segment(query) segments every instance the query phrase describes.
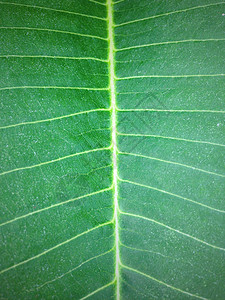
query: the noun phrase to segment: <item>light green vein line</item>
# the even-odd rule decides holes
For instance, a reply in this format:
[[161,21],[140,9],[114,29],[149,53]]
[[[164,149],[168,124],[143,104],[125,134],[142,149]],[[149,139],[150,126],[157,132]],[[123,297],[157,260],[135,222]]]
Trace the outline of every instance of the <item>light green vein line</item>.
[[122,23],[116,25],[115,27],[119,27],[130,24],[145,21],[151,19],[157,18],[174,14],[179,13],[180,13],[192,10],[199,9],[203,8],[217,5],[224,4],[225,2],[219,2],[217,3],[209,4],[198,6],[193,7],[181,10],[174,11],[157,15],[144,18],[140,19],[138,19]]
[[143,252],[156,254],[166,258],[169,258],[174,259],[174,257],[167,256],[162,254],[158,252],[148,250],[144,249],[137,248],[128,246],[120,242],[120,245],[126,248],[134,251]]
[[[162,45],[177,44],[181,43],[202,42],[220,41],[225,41],[225,39],[190,39],[188,40],[173,41],[161,42],[148,44],[132,46],[124,48],[116,49],[117,52],[129,50],[134,49],[146,47],[158,46]],[[118,62],[120,62],[119,60]]]
[[40,120],[27,122],[23,122],[16,124],[9,125],[0,127],[0,129],[5,129],[13,127],[15,127],[23,125],[28,125],[40,123],[47,122],[49,122],[62,119],[71,117],[79,115],[92,113],[95,112],[105,111],[109,111],[109,109],[94,109],[92,110],[84,111],[62,116],[53,118]]
[[40,9],[51,11],[57,12],[70,14],[84,17],[96,19],[100,20],[104,20],[104,21],[107,19],[99,17],[91,15],[87,15],[82,13],[73,12],[69,11],[61,10],[48,7],[37,6],[25,4],[16,3],[8,2],[4,2],[0,1],[0,5],[1,4],[5,5],[3,4],[18,6],[31,8]]
[[124,95],[131,94],[149,94],[150,93],[151,95],[152,91],[147,91],[145,92],[141,91],[143,92],[138,91],[140,92],[136,91],[132,91],[128,92],[122,92],[116,93],[120,95],[126,94]]
[[55,204],[52,205],[35,211],[29,213],[18,217],[0,224],[0,227],[14,222],[18,220],[23,219],[38,213],[54,208],[74,201],[89,197],[103,193],[112,189],[112,187],[111,187],[104,189],[91,193],[84,195],[71,199]]
[[225,249],[208,243],[202,240],[192,236],[188,234],[173,228],[165,224],[149,218],[142,216],[134,214],[121,211],[120,212],[121,214],[126,215],[132,217],[139,218],[144,220],[149,221],[156,224],[166,228],[179,234],[183,235],[196,241],[206,245],[215,249],[216,249],[220,250],[225,251]]
[[83,300],[88,298],[89,297],[90,297],[99,292],[112,285],[116,282],[115,281],[114,279],[113,281],[103,286],[89,294],[84,297],[79,299],[79,300]]
[[25,167],[18,168],[0,173],[0,176],[8,174],[13,172],[25,170],[30,169],[37,167],[42,167],[40,166],[46,165],[66,159],[77,156],[90,153],[101,151],[109,150],[111,149],[111,145],[110,147],[100,148],[98,148],[81,152],[77,153],[76,153],[62,157],[49,161],[48,161],[34,165]]
[[93,3],[105,6],[107,5],[104,3],[103,3],[93,0],[88,0],[89,2],[93,2]]
[[107,38],[105,38],[97,36],[85,34],[72,32],[66,31],[57,30],[45,28],[38,28],[22,27],[0,27],[0,29],[18,30],[20,30],[43,31],[58,33],[74,35],[84,37],[98,39],[102,40],[107,41]]
[[225,177],[225,175],[216,173],[215,172],[207,171],[203,169],[198,168],[188,165],[176,162],[170,161],[165,160],[154,157],[143,155],[138,154],[134,153],[122,152],[118,151],[119,154],[132,156],[144,158],[157,161],[174,165],[177,165],[183,167],[190,168],[190,169],[206,173],[212,175],[223,177]]
[[54,59],[77,60],[92,60],[106,63],[109,61],[107,60],[101,59],[93,57],[72,57],[56,56],[38,55],[0,55],[0,58],[41,58]]
[[225,211],[214,208],[204,204],[198,202],[185,197],[183,197],[179,195],[163,190],[150,186],[134,182],[127,180],[126,180],[119,178],[120,181],[123,182],[138,186],[146,188],[167,194],[181,199],[204,207],[211,210],[222,213],[225,213]]
[[132,134],[120,133],[118,132],[117,134],[122,136],[139,137],[150,137],[157,138],[168,139],[181,141],[197,143],[207,144],[217,146],[225,147],[225,145],[211,142],[195,140],[191,140],[182,138],[172,137],[156,135],[140,134]]
[[41,285],[36,288],[35,290],[38,290],[44,286],[56,281],[73,272],[78,269],[85,264],[91,261],[101,257],[113,251],[113,248],[105,252],[100,254],[100,255],[95,256],[83,262],[76,267],[63,274],[56,278],[52,280],[48,281]]
[[114,4],[112,5],[115,5],[125,1],[126,0],[120,0],[112,3]]
[[225,76],[225,74],[194,74],[188,75],[189,74],[185,75],[140,75],[136,76],[122,77],[117,77],[116,80],[128,80],[133,79],[150,78],[184,78],[201,77],[214,77]]
[[196,112],[197,113],[225,113],[225,111],[221,111],[207,110],[176,110],[170,109],[172,110],[158,109],[118,109],[118,111],[125,112],[173,112],[171,113],[175,112],[194,113]]
[[14,265],[8,268],[1,271],[0,274],[2,274],[10,270],[20,266],[31,261],[40,257],[50,252],[51,251],[56,249],[74,240],[99,228],[106,226],[113,223],[111,222],[113,221],[109,221],[109,222],[104,223],[97,226],[81,233],[61,243],[60,243],[53,247],[43,252],[28,259]]
[[108,47],[109,69],[109,82],[110,92],[111,114],[111,127],[112,155],[113,171],[112,175],[113,185],[114,186],[113,191],[113,197],[114,215],[113,219],[114,223],[114,231],[115,253],[115,263],[114,267],[115,275],[114,274],[116,284],[115,289],[115,299],[120,300],[120,260],[119,237],[119,213],[118,206],[119,208],[118,195],[118,182],[117,178],[118,176],[117,153],[117,132],[116,127],[117,129],[116,98],[116,92],[115,69],[115,54],[114,31],[114,12],[113,4],[112,0],[107,0],[107,6],[108,38]]
[[182,293],[190,296],[193,297],[200,299],[207,300],[207,299],[202,297],[185,291],[168,284],[151,276],[144,273],[135,269],[134,269],[122,264],[122,267],[131,271],[137,273],[150,279],[157,282],[158,283],[172,289]]
[[64,89],[79,90],[83,90],[98,91],[102,91],[109,90],[109,88],[100,88],[84,87],[67,87],[51,86],[19,86],[15,87],[8,87],[0,88],[0,92],[1,90],[5,90],[22,89]]
[[148,90],[146,91],[136,91],[124,92],[120,92],[119,95],[123,94],[121,95],[126,94],[124,95],[131,94],[149,94],[150,93],[151,95],[152,91]]

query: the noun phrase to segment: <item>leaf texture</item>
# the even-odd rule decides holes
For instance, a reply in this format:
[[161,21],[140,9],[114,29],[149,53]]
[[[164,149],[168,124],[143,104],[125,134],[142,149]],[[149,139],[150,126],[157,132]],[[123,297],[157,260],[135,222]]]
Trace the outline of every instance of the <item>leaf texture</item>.
[[225,55],[224,15],[225,3],[212,0],[155,1],[141,0],[105,0],[47,1],[16,0],[0,2],[0,42],[1,78],[0,83],[1,105],[1,191],[1,299],[8,299],[183,299],[223,299],[225,294],[224,285],[224,160],[224,59]]

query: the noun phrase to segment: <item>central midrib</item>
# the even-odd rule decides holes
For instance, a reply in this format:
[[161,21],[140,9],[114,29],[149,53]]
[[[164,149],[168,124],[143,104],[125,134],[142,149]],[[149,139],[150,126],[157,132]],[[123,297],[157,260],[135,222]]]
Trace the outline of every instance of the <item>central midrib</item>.
[[119,244],[119,217],[118,194],[118,177],[117,154],[117,136],[116,131],[117,133],[116,127],[117,123],[116,112],[117,111],[116,104],[116,97],[115,74],[115,62],[114,55],[115,51],[114,42],[114,34],[113,11],[113,5],[112,0],[107,0],[107,12],[108,34],[108,52],[109,58],[108,56],[109,62],[109,82],[111,105],[111,129],[112,151],[113,177],[113,189],[114,211],[114,225],[115,247],[115,273],[116,295],[116,299],[119,300],[120,298],[120,265]]

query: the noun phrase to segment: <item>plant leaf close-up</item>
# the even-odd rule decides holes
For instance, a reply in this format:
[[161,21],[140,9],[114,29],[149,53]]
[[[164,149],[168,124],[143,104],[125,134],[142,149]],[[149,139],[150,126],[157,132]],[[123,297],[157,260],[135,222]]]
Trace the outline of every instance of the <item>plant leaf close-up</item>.
[[119,300],[148,299],[225,299],[224,230],[224,179],[225,175],[224,158],[225,33],[225,2],[213,0],[85,0],[0,0],[1,122],[1,173],[1,269],[0,273],[1,299],[115,299]]

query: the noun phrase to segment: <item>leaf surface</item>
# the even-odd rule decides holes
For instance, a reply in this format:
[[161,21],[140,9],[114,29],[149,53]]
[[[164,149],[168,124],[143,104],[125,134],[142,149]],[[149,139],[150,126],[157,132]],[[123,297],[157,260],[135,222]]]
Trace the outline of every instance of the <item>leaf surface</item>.
[[0,83],[1,105],[1,224],[1,299],[193,299],[223,299],[224,295],[224,165],[224,49],[224,13],[225,3],[211,0],[157,1],[107,0],[45,1],[17,0],[0,2],[1,11],[0,40],[1,79]]

